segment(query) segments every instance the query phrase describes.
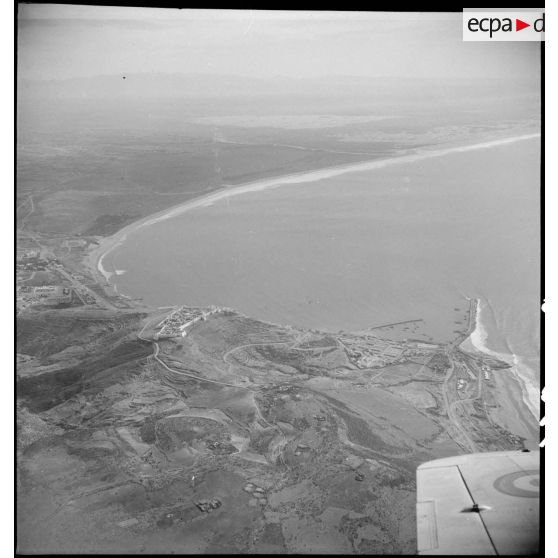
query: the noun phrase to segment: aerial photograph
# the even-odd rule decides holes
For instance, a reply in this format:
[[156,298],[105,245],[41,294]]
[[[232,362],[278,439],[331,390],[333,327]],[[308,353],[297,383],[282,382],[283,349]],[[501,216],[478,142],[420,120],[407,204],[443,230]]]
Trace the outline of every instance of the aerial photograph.
[[21,554],[432,554],[523,555],[539,553],[541,218],[541,41],[463,41],[463,12],[214,10],[20,3],[17,8],[16,205],[16,551]]

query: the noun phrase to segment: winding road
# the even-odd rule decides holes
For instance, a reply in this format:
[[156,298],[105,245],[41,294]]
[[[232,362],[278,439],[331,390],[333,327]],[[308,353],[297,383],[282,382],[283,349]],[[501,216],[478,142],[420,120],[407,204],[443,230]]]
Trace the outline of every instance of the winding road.
[[[266,420],[261,413],[255,397],[258,391],[249,387],[210,379],[195,375],[171,368],[165,362],[159,358],[160,348],[158,342],[143,336],[146,327],[155,320],[151,320],[146,322],[142,329],[138,335],[139,339],[147,342],[151,342],[154,348],[153,353],[150,357],[171,373],[181,375],[198,381],[221,385],[244,390],[252,393],[253,404],[259,419],[261,422],[278,431],[283,440],[276,445],[283,448],[287,442],[287,438],[279,426],[271,423]],[[264,346],[269,343],[263,343]]]

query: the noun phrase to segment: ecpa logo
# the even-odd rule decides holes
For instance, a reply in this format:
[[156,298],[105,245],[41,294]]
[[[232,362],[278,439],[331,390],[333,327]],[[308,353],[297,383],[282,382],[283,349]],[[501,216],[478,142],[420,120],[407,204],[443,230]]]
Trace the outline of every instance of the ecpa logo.
[[544,33],[545,15],[543,9],[527,9],[522,11],[489,9],[484,10],[474,9],[464,9],[463,16],[463,41],[544,41]]

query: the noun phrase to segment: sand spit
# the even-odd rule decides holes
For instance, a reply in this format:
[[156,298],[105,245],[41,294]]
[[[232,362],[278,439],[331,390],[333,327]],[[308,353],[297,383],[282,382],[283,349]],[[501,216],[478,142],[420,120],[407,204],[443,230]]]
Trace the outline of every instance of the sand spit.
[[486,149],[516,142],[541,137],[538,133],[527,134],[467,145],[450,147],[442,149],[418,150],[413,153],[389,158],[357,163],[348,164],[311,171],[306,171],[274,178],[255,181],[232,187],[226,187],[222,189],[144,218],[128,225],[112,236],[102,240],[99,246],[88,255],[85,261],[86,265],[96,274],[100,274],[107,283],[115,272],[106,269],[103,262],[108,254],[125,241],[128,235],[138,229],[176,216],[196,208],[209,206],[220,200],[247,193],[261,191],[283,185],[312,182],[353,172],[362,172],[398,164],[405,164],[436,157],[441,157],[449,154],[475,150]]

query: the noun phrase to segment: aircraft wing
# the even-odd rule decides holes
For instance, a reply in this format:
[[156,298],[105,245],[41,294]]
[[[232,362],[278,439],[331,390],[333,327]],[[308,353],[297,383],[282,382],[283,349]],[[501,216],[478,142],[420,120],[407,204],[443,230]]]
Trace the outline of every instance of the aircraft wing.
[[464,455],[427,462],[417,468],[417,519],[418,553],[426,555],[522,555],[537,554],[539,550],[539,486],[540,452],[507,451]]

